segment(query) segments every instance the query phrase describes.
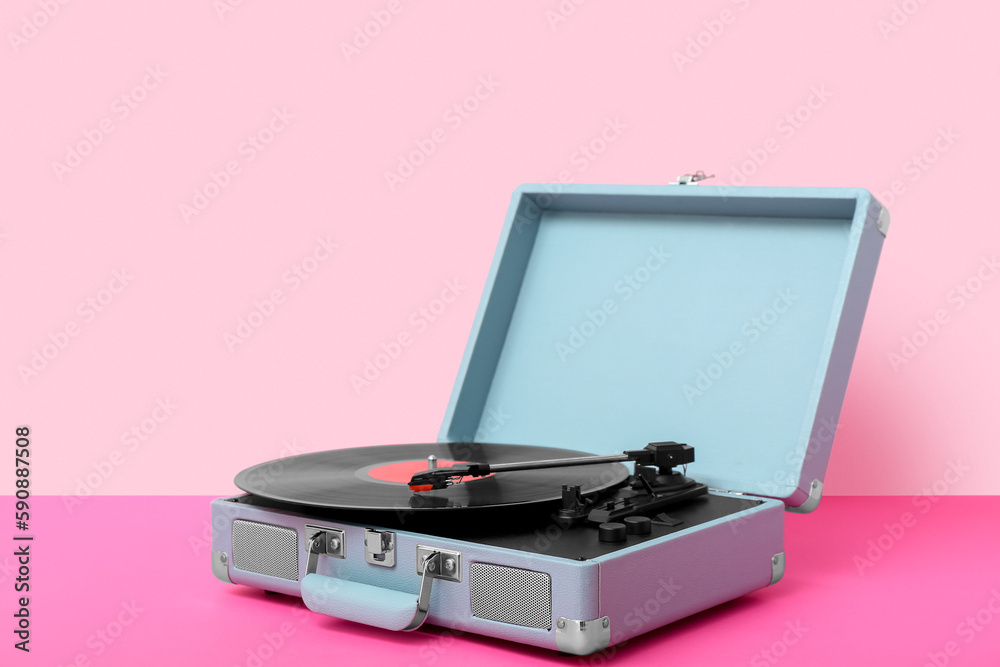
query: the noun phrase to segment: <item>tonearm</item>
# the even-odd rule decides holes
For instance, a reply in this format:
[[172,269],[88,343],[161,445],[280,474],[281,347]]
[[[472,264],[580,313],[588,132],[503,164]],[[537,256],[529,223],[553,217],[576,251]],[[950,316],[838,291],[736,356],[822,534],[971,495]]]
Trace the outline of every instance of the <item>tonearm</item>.
[[694,450],[693,446],[672,442],[653,442],[638,450],[628,450],[616,455],[594,456],[494,464],[476,463],[429,469],[415,474],[409,482],[410,489],[416,492],[443,489],[464,477],[482,477],[496,473],[621,462],[635,462],[638,475],[640,467],[657,467],[660,475],[668,475],[673,467],[694,462]]

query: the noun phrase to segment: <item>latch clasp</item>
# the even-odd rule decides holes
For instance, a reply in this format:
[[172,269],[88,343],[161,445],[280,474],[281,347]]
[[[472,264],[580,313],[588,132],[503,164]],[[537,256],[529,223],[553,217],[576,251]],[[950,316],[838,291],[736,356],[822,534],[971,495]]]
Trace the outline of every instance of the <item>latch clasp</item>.
[[370,564],[386,567],[395,567],[395,533],[391,531],[380,531],[372,529],[366,529],[364,538],[365,552],[365,560]]
[[686,174],[679,176],[677,180],[670,184],[677,185],[694,185],[703,180],[714,177],[714,175],[706,175],[704,171],[700,170],[693,174]]

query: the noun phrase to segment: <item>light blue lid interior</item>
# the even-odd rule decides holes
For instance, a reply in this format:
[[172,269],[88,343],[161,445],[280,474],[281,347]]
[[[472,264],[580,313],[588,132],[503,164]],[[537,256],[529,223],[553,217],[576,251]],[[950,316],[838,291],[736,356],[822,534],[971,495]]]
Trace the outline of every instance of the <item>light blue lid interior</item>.
[[688,472],[711,487],[759,494],[762,481],[780,481],[775,497],[788,496],[800,483],[796,461],[809,442],[869,201],[868,192],[856,189],[726,188],[703,186],[569,186],[553,197],[544,186],[527,185],[515,194],[440,436],[442,441],[477,441],[566,447],[604,455],[639,448],[652,441],[673,440],[695,445],[697,462]]

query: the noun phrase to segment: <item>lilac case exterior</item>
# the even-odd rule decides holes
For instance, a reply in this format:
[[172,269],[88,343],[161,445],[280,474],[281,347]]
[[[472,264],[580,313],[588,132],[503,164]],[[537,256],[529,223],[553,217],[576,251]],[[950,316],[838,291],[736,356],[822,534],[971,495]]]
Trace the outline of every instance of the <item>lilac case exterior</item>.
[[[760,506],[584,562],[396,530],[398,560],[391,570],[365,563],[362,526],[218,500],[213,502],[213,571],[221,580],[301,596],[311,610],[398,631],[419,591],[415,551],[419,544],[462,552],[462,580],[434,586],[427,623],[578,654],[591,653],[778,581],[784,572],[783,510],[810,511],[818,504],[833,437],[889,216],[867,191],[854,189],[724,188],[697,186],[566,186],[556,195],[544,184],[516,190],[439,437],[442,442],[476,441],[565,446],[600,454],[615,453],[655,440],[672,439],[695,445],[697,460],[688,473],[724,495],[758,496]],[[551,577],[551,627],[527,627],[475,617],[471,607],[469,566],[477,562],[543,572]],[[291,529],[299,545],[295,579],[256,574],[234,563],[232,527],[235,519]],[[317,523],[344,531],[347,553],[344,559],[324,558],[305,582],[304,526]]]

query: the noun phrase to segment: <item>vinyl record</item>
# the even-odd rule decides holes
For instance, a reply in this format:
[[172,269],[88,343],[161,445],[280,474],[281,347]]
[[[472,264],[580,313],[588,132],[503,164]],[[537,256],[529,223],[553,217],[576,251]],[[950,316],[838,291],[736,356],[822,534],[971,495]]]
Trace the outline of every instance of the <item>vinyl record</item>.
[[480,478],[467,478],[445,489],[421,492],[412,492],[406,484],[414,473],[427,469],[429,455],[437,456],[439,468],[464,463],[503,463],[589,456],[579,451],[529,446],[476,443],[436,443],[352,448],[299,455],[256,465],[241,472],[235,478],[236,486],[253,495],[275,501],[332,509],[405,512],[417,511],[464,510],[479,508],[516,506],[559,501],[563,484],[580,486],[584,494],[618,485],[628,477],[627,468],[618,463],[499,473]]

